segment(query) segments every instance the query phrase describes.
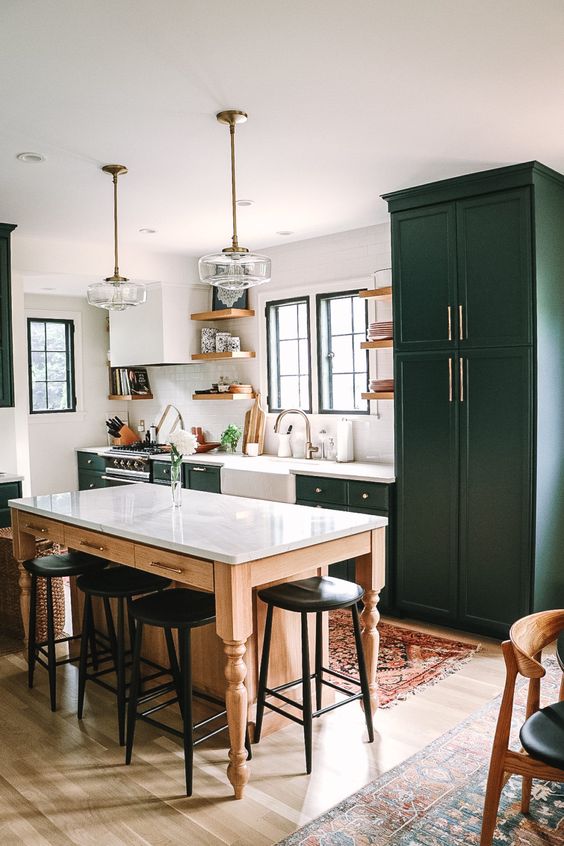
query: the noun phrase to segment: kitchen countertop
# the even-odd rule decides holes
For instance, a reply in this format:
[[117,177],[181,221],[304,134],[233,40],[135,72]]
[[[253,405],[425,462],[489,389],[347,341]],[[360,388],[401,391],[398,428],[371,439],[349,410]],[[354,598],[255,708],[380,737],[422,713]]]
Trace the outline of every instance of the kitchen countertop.
[[[384,483],[395,483],[394,465],[390,463],[353,462],[343,463],[315,460],[284,458],[266,454],[256,457],[250,457],[239,454],[211,452],[187,456],[182,460],[186,463],[202,463],[233,469],[273,473],[315,476]],[[103,455],[110,447],[94,447],[88,448],[80,447],[77,451],[90,452]],[[151,460],[167,461],[171,458],[167,454],[151,456]]]
[[124,486],[53,494],[8,501],[11,507],[78,526],[161,548],[231,564],[243,563],[386,526],[388,522],[384,517],[321,509],[224,495],[219,501],[216,494],[182,489],[182,508],[172,508],[169,488],[143,483]]
[[25,480],[24,477],[7,473],[0,473],[0,484],[17,482]]

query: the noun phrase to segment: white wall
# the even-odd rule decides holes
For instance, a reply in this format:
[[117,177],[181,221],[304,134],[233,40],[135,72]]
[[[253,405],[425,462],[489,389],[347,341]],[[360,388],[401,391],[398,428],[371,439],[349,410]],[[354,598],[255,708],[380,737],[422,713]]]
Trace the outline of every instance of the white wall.
[[[257,360],[209,363],[174,367],[150,368],[149,373],[154,400],[130,403],[130,416],[133,421],[144,419],[147,426],[156,421],[164,405],[171,402],[181,410],[186,427],[204,426],[209,440],[218,440],[221,432],[230,422],[242,425],[249,402],[195,401],[191,398],[194,390],[208,387],[222,375],[260,387],[266,394],[266,365],[264,302],[303,293],[344,290],[358,286],[373,287],[373,270],[390,267],[390,227],[385,224],[261,250],[272,257],[272,281],[263,287],[251,290],[249,306],[258,310],[255,320],[234,321],[225,329],[241,336],[243,348],[257,351]],[[380,461],[393,459],[393,404],[387,401],[372,404],[371,415],[349,416],[353,421],[356,458]],[[392,359],[390,350],[371,354],[371,371],[382,376],[391,375]],[[329,434],[335,433],[339,415],[314,415],[311,420],[315,443],[320,429],[325,428]],[[266,451],[276,453],[277,439],[273,432],[274,416],[268,415]],[[388,319],[388,312],[378,311],[379,319]],[[296,431],[302,424],[296,420],[294,424]]]

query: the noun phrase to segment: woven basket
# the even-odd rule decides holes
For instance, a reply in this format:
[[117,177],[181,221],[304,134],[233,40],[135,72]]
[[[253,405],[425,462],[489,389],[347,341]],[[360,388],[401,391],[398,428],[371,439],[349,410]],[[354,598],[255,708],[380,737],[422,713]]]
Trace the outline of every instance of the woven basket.
[[[13,556],[11,528],[2,528],[0,532],[0,626],[4,633],[23,640],[24,630],[21,615],[18,563]],[[63,578],[52,578],[55,637],[59,637],[63,634],[65,622],[65,605]],[[47,636],[46,613],[46,580],[39,577],[37,585],[37,604],[36,635],[37,641],[45,641]],[[44,539],[36,539],[36,557],[52,554],[57,554],[62,551],[60,546]]]

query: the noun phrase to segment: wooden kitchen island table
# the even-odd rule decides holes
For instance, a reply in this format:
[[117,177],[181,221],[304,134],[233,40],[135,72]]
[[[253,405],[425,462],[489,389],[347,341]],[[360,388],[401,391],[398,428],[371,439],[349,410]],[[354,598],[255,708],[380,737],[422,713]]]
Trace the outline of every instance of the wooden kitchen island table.
[[[377,604],[385,573],[385,534],[386,518],[192,491],[182,490],[182,508],[173,508],[169,488],[148,484],[137,484],[110,488],[68,492],[14,500],[10,500],[15,556],[20,563],[20,585],[24,626],[28,623],[30,579],[21,562],[34,557],[36,536],[122,564],[173,578],[176,583],[216,594],[216,632],[223,643],[226,704],[230,739],[228,775],[236,797],[241,799],[249,776],[245,746],[249,683],[255,696],[254,668],[258,659],[258,638],[252,640],[256,609],[253,593],[260,586],[325,572],[328,565],[346,559],[356,558],[356,578],[366,592],[361,620],[373,711],[377,708],[376,671],[379,645]],[[254,642],[253,672],[247,679],[246,644]]]

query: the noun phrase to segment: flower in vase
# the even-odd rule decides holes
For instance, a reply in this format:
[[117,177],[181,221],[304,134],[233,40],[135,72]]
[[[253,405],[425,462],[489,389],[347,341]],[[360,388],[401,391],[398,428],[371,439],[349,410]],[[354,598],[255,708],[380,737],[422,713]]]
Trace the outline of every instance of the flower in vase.
[[178,429],[169,436],[169,442],[171,446],[171,460],[180,460],[183,456],[195,453],[197,448],[198,442],[196,436],[182,429]]

